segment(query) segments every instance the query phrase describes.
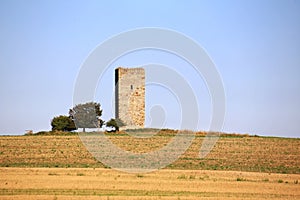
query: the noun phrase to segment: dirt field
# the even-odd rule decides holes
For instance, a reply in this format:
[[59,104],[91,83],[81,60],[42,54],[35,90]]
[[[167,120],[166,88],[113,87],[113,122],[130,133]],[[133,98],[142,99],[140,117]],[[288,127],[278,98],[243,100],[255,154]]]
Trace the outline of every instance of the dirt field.
[[[129,174],[109,169],[93,158],[82,143],[77,135],[53,136],[0,136],[0,199],[124,199],[265,199],[300,199],[300,139],[277,138],[267,137],[254,137],[235,135],[221,137],[209,155],[203,159],[198,158],[199,149],[204,138],[202,133],[197,133],[197,136],[191,146],[180,158],[165,169],[145,174]],[[155,135],[154,137],[143,139],[134,138],[125,134],[109,135],[112,142],[125,150],[136,152],[145,152],[157,149],[165,145],[172,139],[173,133],[168,132]]]
[[[246,171],[275,173],[300,174],[300,139],[263,137],[229,136],[220,138],[211,152],[206,158],[202,159],[198,157],[200,147],[204,137],[198,134],[191,146],[177,161],[167,167],[169,169],[184,169],[205,170]],[[104,167],[101,163],[94,159],[92,155],[87,151],[77,135],[71,136],[0,136],[0,167],[82,167],[80,168],[94,167],[99,168]],[[135,152],[147,152],[159,148],[168,143],[172,136],[168,133],[167,135],[157,135],[153,137],[144,139],[138,139],[124,134],[114,135],[110,136],[111,141],[123,149]]]
[[0,168],[0,199],[105,199],[200,199],[240,199],[300,199],[300,175],[258,173],[250,172],[191,170],[162,170],[146,174],[132,174],[124,173],[108,169],[78,168],[70,168],[66,169],[60,168]]

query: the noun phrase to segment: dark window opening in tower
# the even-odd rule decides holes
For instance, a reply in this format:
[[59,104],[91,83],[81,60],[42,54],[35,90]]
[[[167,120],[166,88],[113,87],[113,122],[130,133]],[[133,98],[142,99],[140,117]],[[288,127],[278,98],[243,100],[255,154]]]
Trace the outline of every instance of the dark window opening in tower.
[[131,90],[133,90],[133,85],[131,85]]

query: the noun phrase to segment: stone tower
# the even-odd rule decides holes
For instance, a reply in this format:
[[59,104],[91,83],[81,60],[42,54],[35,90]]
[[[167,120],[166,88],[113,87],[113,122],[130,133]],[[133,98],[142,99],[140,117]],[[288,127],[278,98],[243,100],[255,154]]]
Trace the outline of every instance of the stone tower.
[[115,114],[116,119],[120,119],[126,124],[125,128],[143,128],[145,120],[145,70],[142,68],[124,68],[118,67],[120,68],[115,69]]

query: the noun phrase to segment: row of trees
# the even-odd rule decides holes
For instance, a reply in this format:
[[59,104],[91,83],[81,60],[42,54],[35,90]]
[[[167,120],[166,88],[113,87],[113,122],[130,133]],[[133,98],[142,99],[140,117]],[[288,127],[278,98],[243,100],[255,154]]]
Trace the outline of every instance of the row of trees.
[[69,110],[69,116],[61,115],[53,118],[51,122],[52,130],[55,131],[72,131],[77,129],[78,128],[82,128],[84,133],[86,128],[100,128],[104,126],[102,125],[113,128],[113,131],[119,131],[119,128],[125,125],[120,119],[111,119],[107,122],[105,124],[105,121],[101,119],[102,113],[100,103],[93,102],[89,102],[84,104],[79,104]]

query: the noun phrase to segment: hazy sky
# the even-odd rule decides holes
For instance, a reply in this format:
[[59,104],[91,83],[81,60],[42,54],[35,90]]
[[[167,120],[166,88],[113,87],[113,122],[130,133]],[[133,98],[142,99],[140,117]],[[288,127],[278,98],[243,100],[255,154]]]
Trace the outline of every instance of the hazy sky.
[[[270,136],[300,137],[300,1],[293,0],[223,1],[83,1],[28,1],[2,0],[0,6],[0,134],[23,134],[28,128],[37,131],[51,129],[50,122],[53,117],[62,114],[67,114],[72,105],[72,98],[75,81],[81,66],[90,53],[100,44],[112,36],[125,31],[145,27],[155,27],[171,29],[187,35],[203,47],[214,62],[223,80],[226,94],[226,116],[223,131],[256,134]],[[123,57],[111,65],[95,93],[95,100],[102,104],[104,121],[114,116],[111,100],[113,92],[113,69],[118,66],[137,66],[152,62],[165,64],[182,74],[195,89],[201,113],[199,129],[207,130],[211,115],[209,95],[204,83],[198,87],[196,79],[182,60],[167,53],[150,51],[137,52]],[[147,92],[152,95],[147,101],[147,116],[149,113],[149,104],[164,104],[172,96],[162,89],[149,86]],[[179,113],[177,106],[173,108],[166,105],[167,128],[178,128],[177,119],[171,119]]]

